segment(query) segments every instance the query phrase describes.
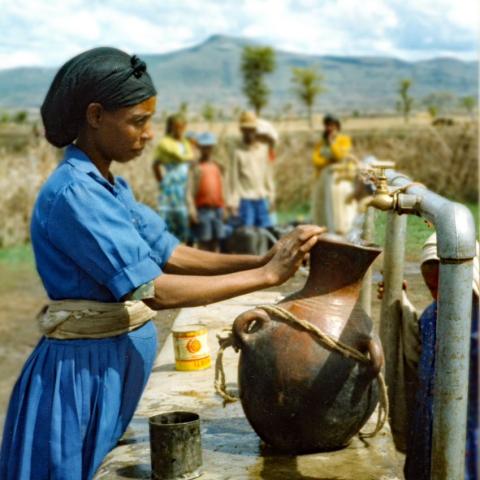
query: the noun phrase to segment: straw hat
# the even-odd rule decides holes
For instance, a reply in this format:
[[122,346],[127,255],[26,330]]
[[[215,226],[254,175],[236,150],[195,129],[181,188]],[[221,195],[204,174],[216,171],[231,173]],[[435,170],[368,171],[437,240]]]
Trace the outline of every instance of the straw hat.
[[239,124],[240,128],[252,128],[256,129],[257,127],[257,118],[254,112],[250,111],[245,111],[241,113],[239,120]]

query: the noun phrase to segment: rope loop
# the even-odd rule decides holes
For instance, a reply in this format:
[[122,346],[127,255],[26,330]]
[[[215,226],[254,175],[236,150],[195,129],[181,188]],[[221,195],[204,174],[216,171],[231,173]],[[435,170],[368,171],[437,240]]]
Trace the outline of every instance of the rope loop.
[[232,403],[237,401],[238,397],[233,394],[228,392],[226,388],[226,379],[223,364],[223,355],[226,348],[233,347],[236,351],[239,350],[234,347],[232,330],[230,330],[227,336],[223,337],[221,335],[217,335],[219,346],[215,363],[215,379],[214,383],[215,391],[224,399],[224,406],[228,403]]

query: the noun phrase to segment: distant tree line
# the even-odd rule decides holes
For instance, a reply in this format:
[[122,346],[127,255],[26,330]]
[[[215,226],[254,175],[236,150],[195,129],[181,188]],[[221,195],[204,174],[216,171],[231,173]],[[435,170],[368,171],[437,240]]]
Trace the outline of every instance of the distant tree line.
[[[267,80],[269,75],[274,74],[277,63],[274,49],[268,46],[250,46],[244,46],[241,59],[240,67],[243,83],[243,92],[249,105],[259,116],[268,105],[271,93]],[[396,111],[402,115],[407,124],[413,112],[421,110],[428,112],[434,121],[438,116],[455,111],[462,111],[472,117],[477,108],[477,99],[473,96],[458,97],[447,91],[439,91],[433,92],[421,98],[414,97],[412,90],[414,83],[409,77],[398,80],[396,88],[397,101],[395,105]],[[310,128],[314,127],[314,111],[320,95],[327,91],[325,87],[325,78],[319,66],[312,66],[303,68],[295,67],[291,69],[291,75],[292,93],[304,110]],[[242,109],[237,105],[230,107],[230,111],[222,109],[214,105],[211,101],[206,101],[196,114],[198,118],[203,119],[211,128],[214,122],[223,120],[227,118],[237,118]],[[294,110],[292,103],[288,102],[278,109],[275,115],[276,120],[284,118],[291,118]],[[189,102],[182,101],[177,111],[187,116],[189,112]],[[351,115],[356,118],[364,115],[354,105]],[[22,112],[18,112],[16,122],[21,123],[27,119],[19,117]]]
[[[241,71],[243,79],[243,91],[250,106],[259,114],[268,104],[269,97],[271,92],[266,81],[266,77],[274,72],[276,66],[275,51],[270,47],[245,46],[243,52],[241,62]],[[412,79],[404,78],[399,81],[397,88],[397,96],[396,109],[403,117],[407,124],[414,109],[425,109],[434,120],[440,114],[444,114],[453,110],[462,110],[469,115],[473,115],[477,104],[475,96],[466,96],[458,98],[450,92],[433,92],[419,100],[414,98],[411,93],[413,83]],[[295,96],[306,110],[309,126],[313,129],[313,115],[315,104],[319,96],[326,91],[324,84],[324,78],[318,66],[307,68],[292,68],[292,75],[291,80],[293,87],[293,92]],[[205,106],[203,113],[205,120],[209,121],[211,114],[210,109],[211,105],[208,105],[208,110]],[[359,112],[355,110],[356,115],[359,116]]]
[[10,123],[23,124],[27,122],[28,118],[28,112],[24,111],[25,110],[21,110],[14,113],[4,112],[0,112],[0,123],[4,124],[6,123]]
[[[424,107],[434,121],[439,114],[445,114],[459,108],[470,116],[473,116],[477,103],[477,99],[473,96],[463,96],[459,98],[452,93],[447,91],[437,91],[429,94],[424,97],[418,102],[420,107]],[[410,94],[410,89],[413,84],[411,79],[406,78],[400,80],[397,89],[398,98],[396,106],[397,110],[402,114],[407,124],[415,102],[414,98]]]

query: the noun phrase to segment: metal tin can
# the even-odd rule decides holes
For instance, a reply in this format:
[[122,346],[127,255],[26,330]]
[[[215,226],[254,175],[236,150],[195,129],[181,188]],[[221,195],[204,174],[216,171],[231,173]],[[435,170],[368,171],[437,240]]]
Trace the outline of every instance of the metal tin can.
[[172,330],[174,346],[176,370],[183,371],[190,371],[208,369],[211,365],[211,359],[208,344],[208,330],[204,325],[197,324],[176,327]]
[[159,414],[149,418],[150,447],[151,451],[152,480],[194,480],[203,474],[199,469],[202,464],[202,456],[200,422],[198,414],[189,412],[178,411]]

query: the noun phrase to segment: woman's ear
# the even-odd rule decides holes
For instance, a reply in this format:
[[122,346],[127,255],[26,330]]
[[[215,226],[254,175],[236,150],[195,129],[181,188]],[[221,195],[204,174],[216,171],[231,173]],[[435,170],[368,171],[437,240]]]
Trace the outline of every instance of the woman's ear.
[[87,108],[86,113],[86,121],[89,126],[95,129],[99,128],[101,124],[104,114],[104,110],[103,106],[99,103],[90,103]]

